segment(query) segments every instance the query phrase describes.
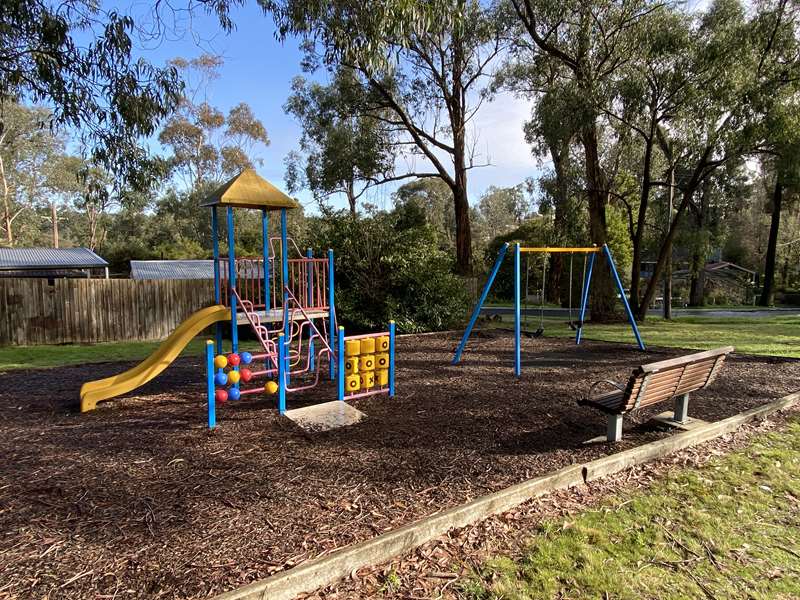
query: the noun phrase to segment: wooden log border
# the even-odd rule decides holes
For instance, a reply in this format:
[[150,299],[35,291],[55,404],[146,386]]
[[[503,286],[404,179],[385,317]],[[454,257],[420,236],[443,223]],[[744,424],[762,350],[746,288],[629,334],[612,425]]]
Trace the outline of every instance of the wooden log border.
[[734,431],[744,424],[789,408],[800,402],[800,391],[722,420],[643,445],[582,464],[572,465],[543,476],[537,477],[455,507],[370,539],[344,548],[267,578],[217,596],[215,600],[289,600],[300,594],[311,592],[346,577],[357,569],[386,562],[454,529],[462,528],[492,515],[507,511],[522,503],[552,491],[580,485],[631,467],[710,440]]

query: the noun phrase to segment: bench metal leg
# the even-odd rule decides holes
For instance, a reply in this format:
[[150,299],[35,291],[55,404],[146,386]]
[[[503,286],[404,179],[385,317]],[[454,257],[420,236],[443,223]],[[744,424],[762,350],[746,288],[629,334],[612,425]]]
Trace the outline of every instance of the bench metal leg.
[[674,420],[681,423],[685,422],[688,416],[688,410],[689,394],[685,394],[679,397],[675,397],[674,402]]
[[622,436],[622,431],[623,415],[608,415],[607,434],[607,440],[610,442],[616,442],[620,440]]

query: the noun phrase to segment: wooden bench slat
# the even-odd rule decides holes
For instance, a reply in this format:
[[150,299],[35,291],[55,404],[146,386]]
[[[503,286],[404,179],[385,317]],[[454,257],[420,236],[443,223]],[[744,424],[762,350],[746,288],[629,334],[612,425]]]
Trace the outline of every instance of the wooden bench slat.
[[715,358],[722,355],[726,355],[731,353],[735,350],[732,346],[728,346],[711,350],[666,360],[640,366],[638,370],[643,373],[661,371],[672,367],[700,361],[707,358]]

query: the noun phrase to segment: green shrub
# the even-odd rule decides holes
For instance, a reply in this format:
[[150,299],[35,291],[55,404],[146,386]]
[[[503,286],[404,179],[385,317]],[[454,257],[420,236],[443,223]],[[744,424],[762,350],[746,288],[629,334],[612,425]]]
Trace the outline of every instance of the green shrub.
[[453,257],[439,249],[437,233],[424,219],[401,209],[390,213],[376,213],[359,219],[344,212],[331,213],[308,221],[308,241],[310,246],[321,251],[331,247],[334,251],[336,304],[339,323],[354,333],[385,328],[389,320],[394,319],[400,332],[434,331],[450,328],[463,320],[468,308],[468,298],[464,282],[453,273]]

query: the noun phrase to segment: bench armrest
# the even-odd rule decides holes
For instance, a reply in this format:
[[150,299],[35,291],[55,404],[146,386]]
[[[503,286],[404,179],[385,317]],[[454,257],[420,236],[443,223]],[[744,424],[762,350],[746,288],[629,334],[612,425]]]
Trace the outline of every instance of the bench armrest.
[[590,387],[587,399],[592,402],[593,398],[593,395],[595,388],[602,384],[607,384],[612,386],[618,390],[624,393],[625,387],[618,383],[611,380],[599,380],[593,383]]

